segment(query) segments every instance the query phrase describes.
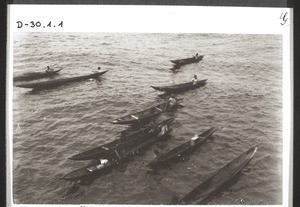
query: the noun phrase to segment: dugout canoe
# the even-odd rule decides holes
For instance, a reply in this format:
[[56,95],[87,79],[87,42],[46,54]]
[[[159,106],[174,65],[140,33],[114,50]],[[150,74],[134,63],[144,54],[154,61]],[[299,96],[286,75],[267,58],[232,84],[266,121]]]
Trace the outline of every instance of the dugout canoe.
[[164,102],[158,105],[152,107],[145,110],[128,115],[114,120],[111,122],[114,124],[136,124],[142,122],[144,122],[166,111],[173,109],[175,109],[183,99],[177,99],[176,104],[171,108],[170,109],[169,102],[169,101]]
[[156,90],[166,92],[164,93],[172,94],[179,93],[190,90],[205,86],[207,81],[207,79],[202,79],[204,80],[199,80],[195,85],[193,82],[189,82],[185,83],[177,84],[169,86],[151,86],[152,88]]
[[172,60],[170,61],[176,65],[181,66],[186,65],[192,63],[198,62],[203,59],[204,56],[202,55],[200,56],[197,57],[199,58],[194,58],[196,57],[182,59]]
[[242,170],[243,170],[252,159],[255,154],[257,150],[257,147],[253,147],[242,154],[230,162],[219,170],[212,176],[206,180],[194,189],[191,191],[181,199],[179,200],[178,204],[193,204],[191,205],[199,204],[203,204],[204,201],[213,193],[225,184],[231,180]]
[[52,77],[59,74],[57,73],[63,69],[59,69],[57,70],[46,72],[47,71],[40,72],[36,72],[26,73],[22,75],[14,77],[13,80],[14,81],[28,81],[44,78]]
[[[112,159],[104,159],[99,160],[98,160],[96,164],[92,164],[75,170],[61,178],[59,179],[72,181],[85,179],[95,175],[99,176],[108,172],[114,168],[118,164],[127,162],[129,159],[144,151],[154,143],[168,135],[171,130],[168,126],[167,131],[163,131],[166,132],[161,134],[165,126],[166,125],[161,125],[157,130],[158,133],[153,134],[151,137],[142,142],[138,142],[131,144],[118,145],[115,149],[116,158]],[[101,163],[104,161],[103,160],[107,162],[105,163]]]
[[24,88],[39,89],[56,87],[70,83],[75,82],[81,81],[93,78],[97,78],[102,75],[109,71],[104,71],[95,73],[75,77],[58,79],[48,81],[38,82],[33,83],[19,84],[15,85],[15,86]]
[[130,143],[142,141],[150,137],[155,133],[156,133],[155,128],[160,127],[163,125],[169,125],[174,121],[175,117],[173,117],[162,121],[154,125],[149,125],[139,130],[133,131],[113,141],[92,149],[83,152],[75,155],[69,158],[69,159],[74,160],[83,160],[98,159],[102,158],[109,159],[114,158],[116,157],[115,150],[117,146],[121,146]]
[[180,157],[189,153],[191,153],[203,144],[204,144],[206,140],[210,138],[215,131],[217,129],[213,127],[200,134],[193,137],[188,141],[182,144],[166,153],[157,155],[156,159],[155,159],[148,164],[151,168],[156,169],[163,166],[163,164],[164,164]]

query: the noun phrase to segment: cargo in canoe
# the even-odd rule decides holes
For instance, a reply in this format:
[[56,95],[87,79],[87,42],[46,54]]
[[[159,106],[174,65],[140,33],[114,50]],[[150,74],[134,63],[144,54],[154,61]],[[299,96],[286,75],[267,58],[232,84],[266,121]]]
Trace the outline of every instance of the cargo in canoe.
[[69,83],[81,81],[93,78],[97,78],[101,75],[105,74],[108,71],[101,71],[103,72],[93,73],[88,75],[84,75],[75,77],[58,79],[48,81],[38,82],[33,83],[19,84],[15,85],[15,86],[24,88],[41,89],[48,88],[52,88],[67,84]]
[[192,63],[198,62],[203,59],[204,56],[202,55],[203,56],[198,56],[198,58],[192,57],[193,58],[188,58],[175,60],[171,60],[171,62],[178,66],[181,66],[186,65]]
[[92,164],[75,170],[61,178],[61,179],[70,181],[79,180],[85,179],[96,175],[98,176],[109,172],[116,166],[121,163],[125,163],[131,158],[144,151],[154,143],[159,140],[163,139],[168,135],[172,128],[165,126],[167,125],[162,125],[156,130],[157,132],[147,139],[141,142],[127,143],[123,145],[117,145],[114,151],[117,157],[113,159],[103,159],[99,160],[96,164]]
[[180,199],[178,203],[181,204],[201,204],[213,193],[225,184],[234,178],[239,172],[245,168],[245,167],[252,159],[257,150],[257,147],[253,147],[242,154],[233,160],[223,167],[212,176],[206,180],[186,195],[181,199]]
[[148,164],[151,168],[156,169],[163,166],[163,164],[164,164],[194,151],[195,150],[200,146],[205,143],[206,140],[212,136],[216,129],[213,127],[203,133],[199,135],[197,135],[193,137],[188,141],[171,150],[170,151],[163,154],[158,154],[156,158]]
[[150,86],[154,89],[160,91],[162,91],[169,94],[174,94],[179,93],[193,89],[195,89],[206,85],[207,79],[202,79],[204,80],[200,80],[196,83],[190,82],[178,84],[173,85],[169,86]]
[[139,130],[133,131],[113,141],[92,149],[83,152],[75,155],[69,158],[69,159],[74,160],[85,160],[105,158],[106,159],[116,158],[115,150],[117,146],[121,146],[127,144],[125,143],[129,143],[141,141],[150,137],[157,132],[154,130],[162,125],[169,125],[173,122],[175,118],[173,117],[168,119],[167,119],[160,122],[156,124],[150,125],[147,126]]
[[177,99],[175,105],[171,107],[170,106],[169,101],[168,101],[147,109],[143,111],[138,112],[122,117],[112,121],[113,124],[135,124],[147,121],[152,118],[159,115],[164,112],[171,110],[177,107],[182,100],[183,99]]
[[28,73],[18,76],[14,77],[13,80],[14,81],[28,81],[44,78],[52,77],[58,74],[58,72],[62,70],[63,69],[59,69],[57,70],[46,72],[47,71],[41,72],[34,72]]

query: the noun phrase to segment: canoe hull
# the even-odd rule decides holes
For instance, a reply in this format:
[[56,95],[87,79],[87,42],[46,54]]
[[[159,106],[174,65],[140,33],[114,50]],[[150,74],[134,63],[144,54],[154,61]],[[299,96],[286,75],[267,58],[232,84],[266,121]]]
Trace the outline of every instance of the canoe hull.
[[257,150],[257,147],[253,147],[242,154],[230,162],[218,171],[212,176],[206,180],[190,192],[179,201],[179,204],[202,204],[208,197],[222,186],[228,182],[246,167],[247,165],[252,159]]
[[[170,127],[169,129],[165,134],[161,135],[160,132],[164,126],[165,125],[163,125],[158,128],[155,133],[151,134],[151,137],[148,138],[138,142],[131,143],[127,143],[123,145],[117,145],[115,149],[116,156],[115,159],[109,159],[108,163],[102,166],[100,165],[100,161],[95,164],[89,165],[85,167],[75,170],[61,178],[63,180],[70,180],[68,181],[80,180],[89,178],[93,176],[101,176],[101,175],[111,171],[112,169],[120,163],[124,163],[127,162],[131,158],[144,151],[154,143],[159,140],[165,138],[170,133],[171,129]],[[101,167],[96,167],[99,166]]]
[[174,94],[183,92],[194,89],[202,87],[206,85],[207,79],[206,79],[198,81],[196,84],[193,84],[193,82],[190,82],[179,84],[168,86],[150,86],[154,89],[160,91],[162,91],[169,94]]
[[204,56],[202,55],[203,56],[199,56],[197,59],[193,57],[192,58],[188,58],[175,60],[171,60],[172,64],[173,63],[177,66],[181,66],[189,64],[198,62],[203,59]]
[[173,160],[178,159],[178,157],[191,153],[198,148],[203,144],[207,141],[206,140],[210,138],[215,131],[217,129],[213,127],[203,133],[199,135],[198,134],[199,138],[195,140],[194,139],[194,144],[192,145],[190,140],[182,144],[168,152],[160,155],[154,160],[147,165],[154,169],[158,169],[159,167],[163,167],[163,164],[170,162]]
[[168,102],[164,102],[164,103],[158,105],[145,110],[140,112],[134,113],[112,121],[113,124],[132,124],[143,123],[147,122],[153,118],[168,110]]
[[102,71],[104,72],[94,73],[92,74],[75,77],[69,78],[59,79],[47,81],[41,82],[32,83],[22,84],[15,85],[15,86],[25,88],[37,89],[52,88],[56,87],[70,83],[86,80],[92,78],[97,78],[101,75],[105,74],[108,71]]
[[57,73],[63,69],[58,69],[60,70],[56,70],[48,72],[39,72],[29,73],[14,77],[13,80],[14,81],[28,81],[44,78],[52,77],[59,74]]
[[[115,151],[117,146],[120,145],[124,145],[128,143],[131,144],[134,142],[138,142],[138,141],[147,139],[152,136],[154,132],[150,132],[153,128],[152,126],[148,126],[143,129],[135,131],[131,133],[128,133],[127,135],[108,143],[92,149],[83,152],[75,155],[69,158],[69,159],[74,160],[85,160],[98,159],[102,158],[109,159],[116,158],[116,154]],[[158,122],[158,126],[166,124],[169,125],[173,122],[175,118],[173,117],[168,119],[164,120],[159,123]]]

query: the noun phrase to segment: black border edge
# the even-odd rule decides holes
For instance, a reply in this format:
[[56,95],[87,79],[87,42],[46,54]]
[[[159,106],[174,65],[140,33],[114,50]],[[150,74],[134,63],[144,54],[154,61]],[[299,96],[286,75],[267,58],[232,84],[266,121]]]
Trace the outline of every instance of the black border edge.
[[84,5],[88,4],[97,5],[97,4],[102,5],[161,5],[196,6],[227,6],[248,7],[271,7],[292,8],[294,4],[294,0],[263,0],[259,1],[253,0],[132,0],[128,1],[120,0],[7,0],[9,4],[65,4]]
[[0,10],[0,25],[1,29],[0,44],[0,59],[1,57],[0,66],[0,96],[1,94],[0,103],[1,108],[0,115],[0,121],[1,125],[0,136],[0,155],[1,159],[0,162],[0,187],[1,193],[0,206],[6,206],[6,198],[7,200],[6,193],[6,169],[7,171],[6,164],[6,121],[5,117],[6,112],[5,107],[6,109],[6,61],[7,31],[7,5],[5,1],[1,1]]

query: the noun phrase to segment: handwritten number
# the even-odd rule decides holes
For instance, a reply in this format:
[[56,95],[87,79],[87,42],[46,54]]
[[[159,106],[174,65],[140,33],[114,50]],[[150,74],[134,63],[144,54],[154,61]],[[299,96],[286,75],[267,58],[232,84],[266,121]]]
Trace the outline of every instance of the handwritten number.
[[281,12],[280,19],[283,21],[279,24],[284,25],[285,25],[288,19],[288,12],[283,12],[282,14]]
[[47,27],[51,27],[51,20],[47,25]]
[[58,24],[58,26],[63,27],[63,22],[62,20],[60,24]]

